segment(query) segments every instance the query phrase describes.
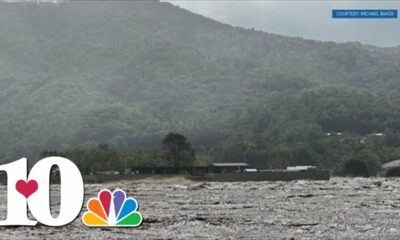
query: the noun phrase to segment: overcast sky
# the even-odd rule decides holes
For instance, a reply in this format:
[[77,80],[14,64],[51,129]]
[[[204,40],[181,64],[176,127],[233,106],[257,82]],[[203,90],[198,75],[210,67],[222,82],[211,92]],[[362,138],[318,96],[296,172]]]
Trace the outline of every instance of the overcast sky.
[[363,0],[343,2],[326,0],[318,1],[302,1],[298,0],[286,1],[282,0],[274,1],[203,1],[169,1],[176,5],[207,17],[229,24],[249,28],[253,28],[264,31],[283,35],[300,37],[312,39],[344,42],[349,41],[356,41],[368,44],[383,46],[400,46],[400,19],[332,19],[332,9],[400,9],[400,1],[367,1],[360,2]]

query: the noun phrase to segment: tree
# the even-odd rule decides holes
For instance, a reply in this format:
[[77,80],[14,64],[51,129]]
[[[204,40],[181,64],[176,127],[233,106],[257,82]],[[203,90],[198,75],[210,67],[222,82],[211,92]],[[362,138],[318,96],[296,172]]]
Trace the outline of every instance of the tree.
[[346,160],[343,170],[344,175],[348,176],[357,177],[369,177],[370,175],[370,171],[368,166],[364,161],[356,159],[351,159],[347,161]]
[[93,170],[94,171],[100,171],[117,170],[122,171],[124,167],[120,160],[120,155],[117,151],[106,144],[99,144],[98,148],[94,149],[91,150],[91,162],[94,163]]
[[296,166],[297,165],[314,165],[317,163],[316,158],[317,160],[317,155],[307,146],[298,146],[293,149],[292,150],[291,158],[290,161],[290,165]]
[[165,158],[171,165],[175,167],[188,166],[192,165],[195,159],[195,152],[191,147],[191,143],[187,140],[185,136],[177,133],[169,133],[163,138],[161,142],[164,153]]
[[363,149],[363,150],[359,152],[356,156],[358,160],[364,161],[367,165],[369,170],[370,176],[376,176],[380,171],[382,166],[381,165],[380,159],[383,159],[376,153],[379,152],[373,149]]

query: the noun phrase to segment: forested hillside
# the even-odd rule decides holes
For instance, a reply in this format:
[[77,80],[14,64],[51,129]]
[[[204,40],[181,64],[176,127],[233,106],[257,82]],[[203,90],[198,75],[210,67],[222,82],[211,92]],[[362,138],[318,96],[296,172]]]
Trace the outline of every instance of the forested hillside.
[[[40,152],[46,150],[66,151],[73,148],[88,149],[104,143],[123,153],[133,152],[140,158],[138,151],[158,149],[161,138],[168,132],[179,132],[191,140],[199,162],[216,161],[245,161],[260,167],[283,167],[289,164],[313,164],[338,170],[347,159],[362,159],[374,166],[392,159],[400,158],[400,48],[381,48],[353,43],[340,44],[292,38],[224,25],[166,3],[152,2],[88,2],[51,4],[0,3],[0,160],[9,161],[25,156],[37,161]],[[130,161],[135,164],[136,158],[132,157]]]

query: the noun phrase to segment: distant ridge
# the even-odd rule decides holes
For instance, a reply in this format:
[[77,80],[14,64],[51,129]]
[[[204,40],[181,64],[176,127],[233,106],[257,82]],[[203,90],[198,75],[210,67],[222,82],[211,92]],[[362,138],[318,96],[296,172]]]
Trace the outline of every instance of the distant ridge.
[[216,159],[246,158],[251,159],[266,159],[278,145],[309,144],[324,141],[326,132],[337,131],[363,135],[376,131],[396,132],[400,130],[399,92],[400,52],[398,48],[380,48],[353,43],[339,44],[287,37],[229,26],[192,13],[167,3],[155,1],[143,2],[64,2],[60,4],[20,4],[0,3],[0,138],[0,159],[6,161],[25,156],[36,159],[42,150],[61,150],[73,147],[90,147],[105,143],[124,151],[158,146],[161,136],[170,131],[176,131],[187,135],[199,152]]

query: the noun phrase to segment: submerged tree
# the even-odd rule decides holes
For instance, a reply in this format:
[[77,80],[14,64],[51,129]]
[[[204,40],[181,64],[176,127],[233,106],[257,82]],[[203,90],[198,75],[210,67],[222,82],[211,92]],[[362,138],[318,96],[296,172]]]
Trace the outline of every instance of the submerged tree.
[[191,166],[195,159],[195,153],[191,146],[191,143],[187,140],[185,136],[177,133],[169,133],[163,138],[161,142],[165,157],[169,164],[175,167],[187,166]]

